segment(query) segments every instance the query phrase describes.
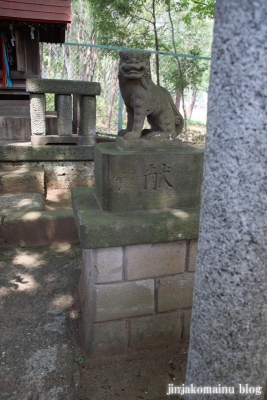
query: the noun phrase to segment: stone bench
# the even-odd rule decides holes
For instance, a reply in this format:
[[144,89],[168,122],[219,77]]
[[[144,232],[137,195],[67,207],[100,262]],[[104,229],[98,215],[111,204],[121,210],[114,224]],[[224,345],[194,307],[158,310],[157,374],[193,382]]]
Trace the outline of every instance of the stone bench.
[[[64,144],[70,144],[91,145],[95,144],[96,121],[96,95],[100,95],[100,84],[95,82],[47,79],[34,78],[36,79],[26,79],[26,89],[30,94],[31,140],[32,146],[57,143]],[[57,112],[57,135],[46,135],[46,106],[45,93],[53,93],[55,96],[55,100]]]

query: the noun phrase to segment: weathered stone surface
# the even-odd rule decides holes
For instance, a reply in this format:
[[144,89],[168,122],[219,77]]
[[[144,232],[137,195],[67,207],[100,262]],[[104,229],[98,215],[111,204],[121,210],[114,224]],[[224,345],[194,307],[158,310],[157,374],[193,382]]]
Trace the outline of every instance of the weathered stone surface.
[[[176,137],[183,129],[183,118],[174,103],[171,96],[167,90],[160,86],[155,85],[151,80],[150,57],[150,53],[137,50],[126,50],[120,52],[119,79],[120,90],[125,103],[128,116],[127,127],[119,132],[119,136],[123,136],[126,139],[134,140],[139,139],[142,135],[152,140],[163,139],[171,139]],[[143,129],[144,122],[146,117],[152,129]]]
[[34,93],[45,93],[68,94],[73,94],[88,95],[86,96],[93,95],[100,95],[100,84],[95,82],[77,81],[66,80],[46,79],[35,78],[33,79],[26,79],[26,88],[27,92]]
[[122,247],[115,247],[107,249],[106,248],[100,249],[93,249],[93,263],[95,263],[97,272],[96,277],[96,283],[100,283],[116,281],[121,281],[123,277],[123,251]]
[[0,195],[0,214],[6,214],[13,211],[40,211],[44,210],[44,196],[39,193],[25,193],[21,194],[10,194]]
[[198,246],[198,242],[197,240],[193,240],[189,242],[188,247],[188,254],[187,265],[187,269],[189,272],[193,272],[195,271],[197,256]]
[[178,275],[165,277],[158,279],[158,288],[157,293],[158,311],[163,312],[178,309],[188,308],[192,306],[193,293],[194,283],[194,274],[187,273]]
[[190,329],[191,323],[192,311],[190,310],[184,310],[183,312],[183,316],[182,333],[182,337],[183,339],[187,339],[190,335]]
[[6,167],[0,169],[0,193],[4,194],[17,193],[39,193],[44,194],[45,190],[44,174],[44,170],[40,168],[22,167]]
[[65,162],[60,161],[56,162],[42,162],[38,165],[42,165],[44,169],[46,174],[47,184],[47,190],[62,189],[70,189],[76,186],[83,187],[92,186],[94,182],[94,166],[92,162],[85,162],[81,161],[71,162],[67,161]]
[[105,284],[91,285],[90,290],[92,291],[91,300],[91,318],[92,322],[98,322],[124,318],[129,317],[151,314],[155,313],[154,306],[154,280],[150,279],[151,280],[145,280],[130,282],[117,283],[104,285]]
[[155,150],[155,149],[159,150],[168,149],[180,149],[180,148],[185,146],[180,139],[175,139],[169,140],[169,139],[147,140],[143,139],[135,140],[125,140],[121,137],[117,136],[116,139],[116,143],[119,148],[126,151],[129,150],[146,150],[150,149]]
[[114,143],[103,143],[95,146],[95,193],[100,206],[103,210],[112,212],[121,211],[149,209],[189,207],[198,207],[200,200],[200,194],[202,178],[203,152],[190,146],[183,147],[174,151],[130,151],[125,152],[118,149]]
[[14,159],[14,146],[9,145],[7,146],[3,140],[1,147],[0,145],[0,161],[13,161]]
[[99,323],[89,323],[87,319],[83,325],[83,326],[87,325],[85,329],[86,329],[86,339],[85,345],[90,354],[97,355],[99,357],[103,357],[110,354],[125,352],[127,351],[128,338],[125,320],[103,322]]
[[71,136],[72,134],[72,99],[71,95],[58,95],[57,98],[57,111],[58,135],[61,136]]
[[30,97],[30,106],[31,128],[31,133],[34,135],[45,135],[46,133],[46,127],[45,116],[46,106],[45,95],[43,94],[31,94]]
[[85,267],[90,271],[90,275],[94,283],[107,283],[119,281],[122,281],[123,275],[123,251],[122,247],[114,247],[110,248],[86,249],[83,256],[84,258]]
[[93,145],[95,143],[96,123],[96,98],[93,96],[83,96],[81,101],[80,134],[82,136],[88,138],[86,139],[91,141],[87,144],[89,144]]
[[140,211],[117,213],[108,213],[100,210],[94,197],[94,188],[74,188],[72,191],[72,201],[75,219],[81,242],[83,248],[95,248],[114,247],[128,245],[152,243],[157,243],[169,241],[174,241],[186,239],[196,239],[198,235],[199,213],[198,209],[181,209],[164,211],[158,210],[152,212]]
[[[266,101],[267,76],[266,69],[267,39],[267,1],[237,0],[233,6],[232,0],[216,1],[214,36],[209,93],[208,118],[205,169],[201,214],[201,222],[191,330],[191,340],[186,384],[197,386],[217,386],[220,382],[223,386],[236,388],[233,398],[264,399],[266,393],[267,367],[266,349],[267,345],[267,314],[266,310],[267,298],[267,227],[266,220],[267,198],[267,176],[266,159],[267,149],[266,128],[267,124]],[[261,388],[261,394],[240,394],[238,385],[243,383],[249,386]],[[192,394],[184,397],[191,400],[197,397]],[[223,400],[230,396],[222,395]]]
[[129,320],[130,339],[129,346],[135,349],[139,349],[156,346],[170,345],[173,343],[177,344],[181,340],[182,328],[182,313],[178,312],[167,313],[154,315],[145,317],[133,318]]
[[[30,140],[31,132],[31,128],[30,117],[26,115],[24,116],[20,115],[6,115],[4,116],[0,116],[0,124],[1,140],[14,140],[25,141]],[[13,114],[13,109],[11,113]]]
[[185,268],[186,242],[184,239],[183,241],[178,241],[165,243],[147,244],[130,246],[126,246],[125,251],[125,272],[127,280],[134,280],[154,277],[179,273],[184,272]]
[[[5,161],[53,161],[51,160],[57,161],[72,160],[76,161],[87,160],[94,160],[94,146],[71,146],[57,145],[55,146],[40,146],[36,147],[28,146],[9,146],[13,148],[8,151],[3,148],[4,158]],[[1,155],[1,147],[0,149],[0,157]]]
[[53,211],[37,211],[13,212],[3,217],[2,223],[3,227],[3,247],[26,246],[43,246],[64,242],[75,243],[79,240],[73,216],[72,210],[57,210]]

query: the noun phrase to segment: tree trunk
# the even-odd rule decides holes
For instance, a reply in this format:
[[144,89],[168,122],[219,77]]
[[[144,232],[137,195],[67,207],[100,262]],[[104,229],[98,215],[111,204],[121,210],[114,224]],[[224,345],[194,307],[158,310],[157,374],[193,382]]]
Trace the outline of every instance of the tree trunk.
[[175,95],[175,104],[177,109],[179,110],[180,108],[181,103],[182,93],[181,91],[177,91]]
[[112,115],[113,117],[115,98],[118,91],[118,68],[119,66],[118,61],[115,66],[113,66],[110,82],[108,108],[108,118],[107,129],[108,133],[109,133],[111,129]]
[[[267,1],[236,0],[234,8],[232,0],[216,1],[215,12],[214,41],[213,45],[208,110],[207,138],[200,224],[199,247],[195,279],[195,287],[186,386],[191,385],[195,388],[211,387],[221,391],[223,387],[234,389],[234,395],[225,394],[219,395],[185,394],[185,400],[196,400],[209,398],[232,399],[263,399],[267,377],[267,266],[267,226],[265,217],[267,206],[267,171],[266,164],[267,144],[266,129],[267,123],[266,100],[267,75],[265,66],[267,35]],[[245,385],[252,390],[243,394]]]
[[[155,50],[158,51],[159,51],[159,45],[157,28],[156,23],[157,23],[156,19],[155,0],[153,0],[152,3],[152,8],[153,26],[154,35],[155,45]],[[155,57],[156,59],[156,69],[157,85],[160,85],[159,65],[159,56],[157,53]]]
[[193,110],[194,108],[195,103],[197,94],[199,92],[196,90],[192,90],[190,93],[189,103],[187,109],[187,118],[190,119],[191,119]]

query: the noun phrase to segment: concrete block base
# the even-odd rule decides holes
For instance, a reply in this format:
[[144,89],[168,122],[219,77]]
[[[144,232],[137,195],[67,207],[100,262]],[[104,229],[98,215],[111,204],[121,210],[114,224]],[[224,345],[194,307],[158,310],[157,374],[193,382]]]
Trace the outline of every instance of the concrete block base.
[[175,210],[151,212],[139,211],[124,213],[108,213],[100,210],[94,197],[93,188],[74,188],[72,192],[74,213],[83,250],[82,270],[79,282],[79,291],[85,346],[91,356],[101,357],[118,353],[126,353],[149,347],[171,346],[189,335],[190,317],[192,302],[198,231],[198,213],[187,210]]
[[[167,243],[159,243],[151,245],[138,245],[91,249],[83,249],[83,256],[82,269],[78,287],[81,304],[82,325],[84,334],[85,347],[91,356],[101,356],[126,353],[144,348],[166,346],[175,344],[189,335],[190,315],[192,304],[194,273],[187,273],[191,241],[186,240]],[[148,248],[152,246],[158,257],[156,268],[153,262],[148,263],[151,253]],[[127,274],[127,270],[136,268],[137,276]],[[144,271],[140,272],[140,265],[144,266]]]

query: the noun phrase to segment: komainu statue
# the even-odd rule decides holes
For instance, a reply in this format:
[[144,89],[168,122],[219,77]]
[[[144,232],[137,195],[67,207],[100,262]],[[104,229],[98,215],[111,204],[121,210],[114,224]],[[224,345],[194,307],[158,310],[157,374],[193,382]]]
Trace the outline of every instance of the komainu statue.
[[[119,78],[119,83],[122,96],[125,103],[128,116],[127,125],[126,129],[120,130],[118,134],[125,139],[134,140],[141,138],[148,139],[175,139],[181,132],[184,124],[182,116],[176,107],[169,92],[163,87],[155,85],[151,80],[150,59],[151,53],[134,50],[120,51]],[[152,129],[143,129],[146,116]]]

